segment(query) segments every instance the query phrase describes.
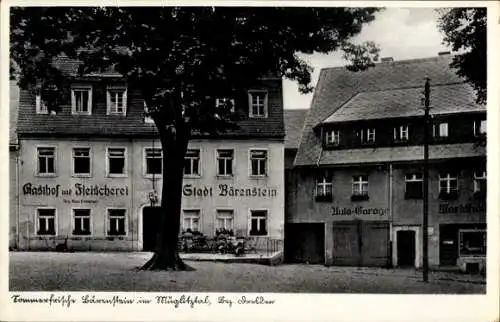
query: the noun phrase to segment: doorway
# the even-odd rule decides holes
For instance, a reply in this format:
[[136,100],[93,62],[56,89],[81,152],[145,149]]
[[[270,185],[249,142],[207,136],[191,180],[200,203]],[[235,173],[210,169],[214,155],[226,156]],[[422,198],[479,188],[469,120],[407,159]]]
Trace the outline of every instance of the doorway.
[[299,263],[320,264],[324,264],[324,223],[291,223],[285,225],[285,261],[289,263]]
[[156,246],[157,234],[160,221],[160,207],[143,207],[143,232],[142,230],[143,237],[143,251],[147,251],[152,252]]
[[401,230],[397,232],[397,263],[399,267],[415,267],[415,262],[416,254],[415,247],[416,243],[415,231],[411,230]]

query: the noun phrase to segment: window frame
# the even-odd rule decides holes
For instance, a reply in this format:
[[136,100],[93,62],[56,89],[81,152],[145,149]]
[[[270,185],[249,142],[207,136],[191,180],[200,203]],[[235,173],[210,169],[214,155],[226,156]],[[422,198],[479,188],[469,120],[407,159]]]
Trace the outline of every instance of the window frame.
[[374,127],[365,127],[367,128],[362,128],[358,130],[358,134],[360,145],[370,145],[375,144],[376,140],[376,128]]
[[[487,173],[486,169],[481,169],[479,170],[475,170],[473,173],[473,188],[474,194],[478,195],[479,194],[486,194],[486,189],[485,187],[485,191],[483,191],[480,189],[480,185],[481,186],[479,182],[480,180],[484,180],[485,186],[486,187],[487,187]],[[481,176],[477,176],[477,173],[481,173]]]
[[[249,171],[249,176],[255,178],[260,178],[267,177],[269,172],[269,150],[265,148],[250,148],[248,153]],[[255,174],[253,172],[253,164],[252,153],[255,152],[264,152],[265,156],[265,159],[258,159],[256,160],[259,161],[264,161],[264,172],[262,175],[261,173]],[[259,170],[260,168],[260,162],[259,163]]]
[[[456,174],[449,172],[440,172],[439,175],[438,179],[439,185],[439,195],[440,199],[449,200],[457,199],[459,194],[459,174],[454,175]],[[451,185],[452,180],[456,182],[456,190],[452,189],[452,183]],[[446,191],[443,191],[442,186],[442,182],[446,182]],[[445,178],[442,174],[446,174]]]
[[[226,178],[230,178],[234,176],[235,174],[235,167],[234,169],[235,161],[235,150],[231,148],[217,148],[215,149],[216,169],[216,176],[219,177]],[[231,174],[223,174],[219,173],[219,152],[221,151],[230,151],[232,152],[231,163]],[[227,173],[227,163],[224,167]],[[229,159],[225,157],[224,157],[224,159]]]
[[[482,257],[486,256],[488,247],[487,244],[487,230],[485,229],[459,229],[458,232],[458,256],[478,257]],[[477,233],[481,233],[484,235],[483,242],[483,246],[485,251],[484,254],[462,254],[462,245],[463,233],[471,233],[469,232]]]
[[[71,105],[72,115],[92,115],[92,108],[93,102],[92,98],[93,94],[93,86],[90,84],[72,84],[71,87]],[[89,93],[87,105],[87,111],[83,112],[81,112],[77,111],[76,106],[76,100],[75,91],[79,90],[77,91],[83,90],[87,90]]]
[[[58,222],[57,217],[58,219],[57,212],[57,208],[53,207],[36,207],[35,212],[36,219],[35,223],[36,227],[35,234],[36,236],[45,237],[54,237],[58,235]],[[53,210],[54,226],[54,234],[40,234],[40,217],[39,210]]]
[[409,140],[409,126],[407,125],[400,125],[396,127],[395,126],[393,132],[394,138],[394,142],[408,142]]
[[[334,183],[333,176],[327,173],[322,173],[324,174],[318,175],[316,176],[315,185],[315,193],[314,191],[316,201],[332,201],[334,196],[333,185]],[[320,185],[324,188],[320,189],[324,192],[321,195],[319,192],[319,187]],[[327,194],[328,190],[327,186],[331,187],[330,188],[330,194]]]
[[[72,223],[72,231],[71,235],[75,237],[92,237],[93,233],[93,231],[92,214],[91,216],[92,211],[90,208],[80,207],[73,207],[72,209],[71,207]],[[81,210],[88,210],[89,228],[89,234],[75,234],[76,228],[76,218],[75,209],[76,211]],[[85,216],[80,216],[83,217]]]
[[[126,146],[107,146],[106,149],[106,173],[107,177],[127,177],[128,175],[128,151]],[[124,168],[123,173],[119,174],[113,173],[110,172],[111,169],[110,156],[109,150],[112,149],[110,150],[117,149],[123,149],[124,151]]]
[[45,115],[49,114],[48,107],[43,101],[40,93],[35,95],[35,100],[36,114]]
[[[449,122],[441,121],[443,122],[437,122],[433,124],[433,135],[434,139],[445,139],[449,138]],[[446,135],[442,135],[441,130],[442,130],[442,126],[445,126],[446,131]]]
[[[405,185],[405,199],[422,199],[424,194],[423,189],[424,182],[423,179],[423,174],[417,172],[413,172],[411,173],[407,173],[404,175]],[[420,183],[421,185],[420,194],[419,196],[409,195],[408,188],[408,183]],[[422,178],[418,178],[419,175]],[[408,177],[411,176],[410,178]]]
[[[145,178],[153,178],[153,176],[156,178],[162,178],[163,172],[163,151],[161,147],[154,147],[156,148],[148,147],[144,147],[143,150],[143,174]],[[147,163],[147,151],[149,150],[160,150],[161,152],[160,158],[161,162],[161,169],[160,173],[148,173],[147,170],[148,170]]]
[[235,112],[235,101],[233,98],[225,97],[216,97],[215,100],[215,105],[216,109],[220,108],[218,107],[224,104],[220,102],[230,101],[232,105],[230,112],[233,113]]
[[[92,152],[92,148],[89,146],[73,146],[71,150],[72,154],[72,159],[71,157],[72,163],[72,176],[75,177],[86,177],[84,178],[92,177],[93,169],[92,165],[93,161]],[[75,150],[77,150],[78,149],[88,149],[89,157],[88,155],[89,163],[89,169],[88,173],[76,173],[75,170]]]
[[[127,95],[128,89],[126,85],[107,85],[106,88],[107,115],[113,115],[126,116],[127,114]],[[111,92],[113,91],[122,91],[122,105],[123,111],[119,112],[115,110],[112,109],[116,107],[116,103],[114,107],[112,104],[111,97]]]
[[[267,118],[268,116],[268,98],[269,94],[267,90],[261,90],[253,89],[248,91],[248,95],[249,117],[252,118]],[[263,114],[254,114],[253,107],[254,107],[253,100],[253,96],[257,94],[263,94],[264,96],[263,102],[262,105],[263,110]]]
[[[192,219],[197,217],[198,221],[198,228],[197,232],[202,232],[202,213],[201,208],[183,208],[182,211],[182,219],[181,223],[182,231],[186,232],[188,228],[184,227],[185,221],[188,217],[190,220],[190,227],[191,227],[193,223]],[[186,216],[186,213],[197,213],[197,216],[193,215],[190,215]],[[192,232],[196,231],[191,228],[191,232]]]
[[[154,119],[150,116],[144,115],[144,123],[147,124],[155,124]],[[149,110],[145,100],[143,100],[144,110],[144,114],[146,114]]]
[[340,130],[336,129],[332,130],[325,130],[324,133],[324,140],[325,146],[330,147],[335,146],[339,146],[340,144]]
[[[487,119],[483,119],[485,120],[474,120],[473,125],[473,130],[474,136],[488,135],[487,134]],[[484,124],[484,128],[483,130],[483,126]]]
[[[251,208],[250,210],[249,208],[248,230],[247,232],[249,237],[268,237],[269,235],[269,210],[266,208]],[[253,216],[252,216],[254,212],[265,212],[265,218],[264,216],[265,224],[265,234],[252,234],[252,222]],[[260,220],[258,225],[259,227],[260,225]]]
[[[128,210],[127,208],[115,207],[107,207],[106,210],[106,228],[105,226],[106,232],[105,231],[106,237],[115,238],[119,238],[128,237],[129,232],[128,231]],[[111,220],[110,215],[110,211],[112,211],[113,210],[123,210],[124,212],[123,219],[124,217],[124,234],[118,234],[114,235],[110,234]]]
[[[201,158],[201,149],[199,148],[188,148],[184,157],[185,163],[187,158],[188,159],[190,160],[191,172],[192,173],[186,174],[185,171],[185,165],[183,168],[183,176],[186,178],[200,178],[202,174],[201,163],[202,165]],[[198,156],[197,158],[189,157],[186,155],[191,151],[196,151],[198,152]],[[197,173],[193,173],[193,160],[197,160],[198,164],[198,168],[197,166],[198,171]]]
[[[352,190],[351,201],[358,201],[369,200],[369,175],[367,174],[361,174],[359,175],[353,175],[352,178]],[[363,193],[363,185],[366,184],[366,193]],[[355,190],[355,187],[359,187],[360,191],[359,192]],[[360,180],[355,180],[358,179]]]
[[[57,175],[57,148],[56,146],[44,145],[38,145],[35,147],[36,151],[36,171],[35,176],[40,177],[56,177]],[[40,164],[39,160],[40,156],[39,151],[41,149],[52,149],[54,154],[53,155],[53,162],[54,172],[40,172]]]
[[[216,208],[215,217],[216,221],[215,222],[216,230],[224,229],[229,230],[234,232],[235,213],[234,209]],[[231,222],[230,228],[226,228],[226,224],[227,220],[230,216]],[[219,227],[219,219],[221,219],[221,217],[224,221],[224,227]],[[232,213],[229,215],[223,215],[221,216],[220,212]]]

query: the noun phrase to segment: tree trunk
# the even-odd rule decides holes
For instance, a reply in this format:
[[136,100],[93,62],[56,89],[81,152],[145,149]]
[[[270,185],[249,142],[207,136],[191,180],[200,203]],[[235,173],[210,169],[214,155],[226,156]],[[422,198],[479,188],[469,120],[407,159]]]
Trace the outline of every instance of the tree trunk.
[[159,129],[160,138],[163,152],[163,173],[161,203],[160,229],[157,238],[156,246],[154,254],[150,260],[141,267],[142,270],[194,270],[193,268],[185,264],[180,257],[178,251],[178,241],[180,225],[184,160],[189,138],[189,132],[178,125],[175,132],[170,132],[163,129]]

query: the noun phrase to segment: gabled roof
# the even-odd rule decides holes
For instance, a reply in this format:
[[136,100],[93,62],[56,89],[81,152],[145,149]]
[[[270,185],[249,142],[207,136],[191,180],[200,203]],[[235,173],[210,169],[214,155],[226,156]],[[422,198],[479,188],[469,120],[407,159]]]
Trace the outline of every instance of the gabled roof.
[[9,101],[9,145],[15,145],[18,143],[17,132],[18,115],[19,99],[19,88],[15,81],[10,81],[9,88],[10,86],[9,92],[10,90]]
[[[321,70],[311,104],[311,109],[307,115],[301,140],[295,162],[295,166],[312,165],[318,164],[322,149],[321,140],[314,132],[314,127],[332,116],[346,104],[362,103],[365,109],[370,107],[369,100],[377,96],[382,105],[394,94],[398,94],[398,98],[402,97],[404,93],[412,93],[409,99],[416,108],[420,107],[419,88],[423,91],[426,76],[430,78],[432,93],[438,93],[438,87],[442,85],[455,85],[463,82],[449,66],[452,57],[448,55],[429,58],[379,63],[374,67],[358,72],[352,72],[343,67],[327,68]],[[453,87],[443,87],[446,91]],[[350,118],[347,113],[342,117]],[[359,119],[364,117],[358,113]],[[435,105],[431,97],[431,104]]]
[[285,138],[285,149],[298,149],[305,119],[308,109],[285,109],[284,112]]

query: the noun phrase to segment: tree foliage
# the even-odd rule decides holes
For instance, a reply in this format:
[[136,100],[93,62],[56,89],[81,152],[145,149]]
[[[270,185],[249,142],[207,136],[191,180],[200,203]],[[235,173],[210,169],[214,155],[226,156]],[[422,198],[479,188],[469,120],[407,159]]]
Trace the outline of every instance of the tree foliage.
[[458,75],[464,77],[473,86],[476,91],[478,103],[486,103],[487,87],[486,83],[487,75],[487,34],[486,36],[487,28],[486,8],[455,8],[451,9],[439,9],[440,16],[438,25],[444,36],[444,42],[451,47],[452,50],[458,53],[452,59],[451,67],[456,68]]

